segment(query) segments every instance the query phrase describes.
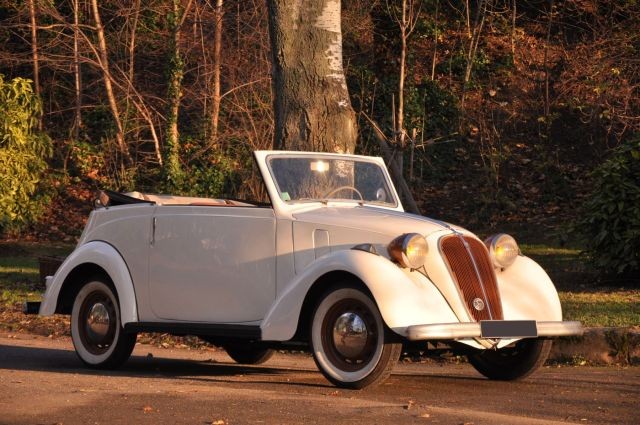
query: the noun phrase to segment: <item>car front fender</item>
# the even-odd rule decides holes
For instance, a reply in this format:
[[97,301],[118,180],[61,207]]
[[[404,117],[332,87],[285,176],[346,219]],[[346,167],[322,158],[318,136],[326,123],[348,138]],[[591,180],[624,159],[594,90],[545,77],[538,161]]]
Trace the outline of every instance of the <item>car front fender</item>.
[[504,318],[509,320],[532,319],[543,321],[561,321],[563,317],[561,305],[557,291],[552,281],[542,267],[530,258],[523,256],[518,256],[513,264],[509,267],[496,273],[503,306]]
[[47,283],[47,288],[40,307],[39,314],[43,316],[48,316],[54,314],[63,288],[73,271],[84,265],[94,265],[104,270],[113,282],[119,299],[121,320],[123,325],[130,322],[137,322],[138,318],[135,292],[132,280],[127,265],[118,251],[111,245],[102,241],[92,241],[78,247],[65,260],[53,277]]
[[263,340],[283,341],[291,339],[297,330],[303,303],[313,284],[324,282],[328,286],[333,284],[320,279],[328,273],[337,271],[349,273],[364,283],[371,293],[387,326],[400,335],[406,336],[406,328],[415,324],[456,322],[458,321],[445,299],[432,282],[420,273],[402,269],[384,257],[359,250],[341,250],[322,257],[315,261],[293,279],[278,297],[262,322],[261,327]]

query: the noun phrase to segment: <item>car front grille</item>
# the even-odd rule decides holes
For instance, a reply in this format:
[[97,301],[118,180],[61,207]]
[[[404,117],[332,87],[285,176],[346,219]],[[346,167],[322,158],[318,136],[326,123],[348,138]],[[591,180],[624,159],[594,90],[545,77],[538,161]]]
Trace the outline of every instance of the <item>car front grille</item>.
[[[457,284],[468,311],[476,321],[485,320],[503,320],[501,301],[493,268],[487,249],[483,243],[471,237],[456,234],[444,237],[440,241],[440,248],[444,259],[448,266],[453,279]],[[476,305],[474,308],[474,300]],[[479,309],[476,307],[484,307]]]

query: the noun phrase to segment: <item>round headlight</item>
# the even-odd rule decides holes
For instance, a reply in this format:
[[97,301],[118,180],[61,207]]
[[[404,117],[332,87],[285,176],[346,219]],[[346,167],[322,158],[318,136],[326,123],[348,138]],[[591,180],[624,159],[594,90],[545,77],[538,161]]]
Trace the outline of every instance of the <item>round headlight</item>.
[[490,237],[485,240],[485,243],[489,251],[493,263],[496,268],[507,268],[515,261],[520,252],[519,248],[514,238],[507,234],[498,234]]
[[394,239],[388,246],[388,251],[391,258],[402,266],[413,269],[419,268],[425,264],[428,247],[426,240],[422,235],[415,233],[410,233],[408,234],[404,234]]

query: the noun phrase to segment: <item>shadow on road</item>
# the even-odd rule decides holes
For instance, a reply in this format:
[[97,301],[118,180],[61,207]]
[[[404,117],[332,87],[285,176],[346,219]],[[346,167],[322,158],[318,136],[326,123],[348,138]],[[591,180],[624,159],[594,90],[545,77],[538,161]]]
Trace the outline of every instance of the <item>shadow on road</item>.
[[[333,387],[325,381],[316,369],[296,368],[277,368],[261,366],[249,366],[230,363],[221,363],[214,360],[203,361],[186,359],[177,359],[139,355],[134,355],[118,370],[97,370],[86,367],[73,351],[63,349],[0,345],[0,369],[32,371],[120,377],[152,378],[169,378],[188,379],[192,381],[210,382],[213,378],[216,382],[239,383],[234,377],[243,377],[242,382],[258,384],[317,387]],[[394,373],[393,379],[407,379],[411,380],[428,378],[431,382],[437,381],[444,385],[458,381],[484,381],[481,377],[460,376],[444,373],[416,373],[406,372]],[[318,383],[300,380],[299,373],[310,373],[317,374]],[[290,382],[286,375],[295,376]]]
[[168,377],[201,376],[274,375],[290,373],[290,371],[272,368],[219,363],[214,361],[204,361],[162,358],[133,355],[119,370],[98,370],[86,368],[73,351],[59,349],[41,348],[18,346],[0,346],[0,369],[23,370],[108,376],[145,377],[157,378],[159,376]]

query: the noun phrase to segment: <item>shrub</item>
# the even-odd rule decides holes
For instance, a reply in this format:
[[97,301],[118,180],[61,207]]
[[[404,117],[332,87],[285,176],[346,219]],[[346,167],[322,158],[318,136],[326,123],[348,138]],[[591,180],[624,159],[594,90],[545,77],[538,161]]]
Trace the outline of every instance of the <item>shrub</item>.
[[640,272],[640,133],[632,140],[620,146],[613,151],[611,156],[592,173],[593,189],[582,209],[581,217],[577,224],[577,228],[587,239],[587,252],[592,256],[594,266],[604,273],[614,273],[620,275],[632,275]]
[[52,155],[51,141],[47,135],[37,130],[38,120],[42,113],[40,99],[34,94],[30,80],[18,78],[6,82],[0,73],[0,231],[10,228],[18,228],[35,219],[42,213],[47,197],[42,190],[42,178],[47,166],[46,159]]

